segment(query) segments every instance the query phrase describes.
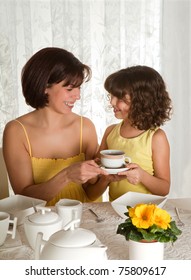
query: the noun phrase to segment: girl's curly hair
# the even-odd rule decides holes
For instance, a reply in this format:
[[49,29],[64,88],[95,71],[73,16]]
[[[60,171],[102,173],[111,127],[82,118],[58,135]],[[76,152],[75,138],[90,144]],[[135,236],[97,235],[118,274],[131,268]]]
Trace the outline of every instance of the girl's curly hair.
[[123,69],[116,72],[107,77],[105,81],[104,86],[107,92],[116,97],[125,101],[127,95],[129,95],[131,100],[130,111],[129,109],[128,117],[132,125],[133,126],[141,130],[153,129],[162,125],[171,118],[172,104],[171,100],[167,91],[166,86],[163,79],[159,73],[151,67],[138,65],[139,66],[134,66]]

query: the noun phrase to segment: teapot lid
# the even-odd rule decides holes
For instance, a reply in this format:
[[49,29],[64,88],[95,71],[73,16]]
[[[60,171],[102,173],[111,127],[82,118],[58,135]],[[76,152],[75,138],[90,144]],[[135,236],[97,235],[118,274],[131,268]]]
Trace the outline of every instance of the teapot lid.
[[30,222],[38,224],[49,224],[55,222],[58,218],[58,214],[54,212],[52,212],[50,208],[44,207],[39,207],[37,208],[41,211],[39,211],[29,216],[28,219]]
[[63,229],[55,233],[50,237],[49,242],[54,245],[60,247],[68,247],[72,248],[83,247],[88,246],[92,244],[96,241],[96,235],[92,232],[89,230],[88,230],[81,228],[76,228],[72,230],[65,230]]

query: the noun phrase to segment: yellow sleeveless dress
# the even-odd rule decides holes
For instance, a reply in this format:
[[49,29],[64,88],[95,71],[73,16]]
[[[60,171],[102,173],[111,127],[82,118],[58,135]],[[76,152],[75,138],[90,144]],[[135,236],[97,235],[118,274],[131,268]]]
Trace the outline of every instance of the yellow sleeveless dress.
[[[63,169],[75,163],[80,162],[85,160],[85,155],[82,151],[82,135],[83,117],[81,117],[81,124],[80,147],[80,154],[76,155],[76,156],[65,159],[60,158],[56,159],[44,158],[37,158],[32,156],[32,150],[28,135],[26,130],[23,124],[17,120],[14,121],[17,121],[21,125],[24,131],[28,144],[29,148],[29,152],[31,159],[34,182],[36,184],[37,184],[48,181],[50,179],[58,173]],[[51,201],[47,202],[46,206],[52,206],[56,204],[59,200],[63,198],[74,199],[78,200],[82,202],[92,202],[87,196],[81,184],[73,183],[75,182],[71,182],[66,185],[63,188]],[[101,196],[100,198],[95,201],[102,201],[102,200]]]
[[[154,130],[148,130],[144,132],[140,135],[136,137],[132,138],[125,138],[120,135],[120,129],[123,122],[119,122],[121,123],[117,124],[107,137],[107,143],[108,149],[117,149],[125,151],[127,156],[131,157],[133,163],[135,163],[152,175],[154,174],[153,164],[152,157],[152,139],[153,135],[158,128]],[[150,193],[144,185],[140,183],[136,185],[130,184],[127,179],[117,182],[113,182],[109,184],[109,200],[112,201],[124,194],[130,191],[133,192]]]

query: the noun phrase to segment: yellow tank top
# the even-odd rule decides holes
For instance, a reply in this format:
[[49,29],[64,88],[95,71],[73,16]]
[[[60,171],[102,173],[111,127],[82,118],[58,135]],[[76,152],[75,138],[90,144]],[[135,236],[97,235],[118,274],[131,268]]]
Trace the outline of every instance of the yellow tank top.
[[[29,152],[31,159],[34,183],[37,184],[48,181],[50,179],[58,173],[63,169],[69,166],[74,163],[83,161],[85,160],[85,156],[83,152],[82,151],[82,135],[83,117],[81,117],[81,121],[80,150],[80,154],[76,155],[76,156],[65,159],[60,158],[56,159],[44,158],[37,158],[32,156],[32,150],[28,135],[26,130],[23,124],[17,120],[16,120],[22,127],[24,131],[27,141],[29,149]],[[72,182],[70,182],[70,183],[64,186],[63,188],[51,201],[47,202],[47,206],[52,206],[56,204],[60,199],[65,198],[80,200],[82,202],[91,202],[93,201],[89,200],[82,186],[82,185]],[[95,201],[101,201],[101,197],[99,199]]]
[[[144,132],[140,135],[136,137],[132,138],[125,138],[120,135],[120,129],[123,122],[119,122],[121,123],[117,124],[107,137],[107,143],[108,149],[117,149],[125,151],[126,155],[127,156],[131,157],[133,163],[137,163],[139,165],[150,174],[153,175],[154,171],[153,167],[152,154],[152,137],[155,132],[158,128],[154,130],[148,130]],[[109,184],[109,197],[110,201],[112,201],[124,194],[130,191],[133,192],[150,193],[143,184],[140,183],[136,185],[130,184],[127,179],[117,182],[113,182]]]

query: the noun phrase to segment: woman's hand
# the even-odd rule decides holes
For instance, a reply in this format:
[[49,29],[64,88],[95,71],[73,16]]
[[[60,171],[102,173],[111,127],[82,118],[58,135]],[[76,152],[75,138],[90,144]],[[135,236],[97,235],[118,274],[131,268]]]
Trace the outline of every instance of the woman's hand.
[[72,165],[66,168],[65,170],[67,170],[67,177],[69,181],[75,182],[79,184],[83,184],[87,182],[89,180],[98,176],[99,175],[108,175],[108,173],[101,169],[98,164],[96,164],[94,160],[89,160],[87,161],[79,162]]
[[107,179],[109,183],[111,182],[115,182],[120,181],[126,179],[126,175],[111,174],[109,174],[108,176],[107,174]]

